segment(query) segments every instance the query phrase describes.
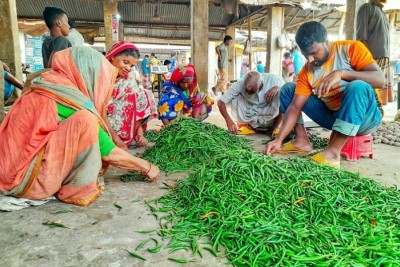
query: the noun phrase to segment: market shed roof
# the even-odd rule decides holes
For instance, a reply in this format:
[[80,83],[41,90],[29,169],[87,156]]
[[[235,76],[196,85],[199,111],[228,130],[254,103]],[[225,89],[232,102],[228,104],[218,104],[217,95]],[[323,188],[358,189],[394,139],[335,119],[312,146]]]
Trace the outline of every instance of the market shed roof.
[[[305,21],[311,19],[320,21],[329,31],[337,32],[340,24],[341,12],[336,9],[344,6],[345,0],[333,0],[329,1],[323,0],[314,1],[308,0],[294,0],[290,1],[278,0],[209,0],[209,40],[219,40],[223,38],[226,26],[233,25],[240,29],[247,29],[248,19],[252,19],[252,29],[266,31],[268,26],[269,6],[280,6],[285,7],[284,18],[284,29],[289,32],[295,32],[298,26]],[[190,39],[190,0],[119,0],[117,4],[121,20],[124,25],[124,35],[139,38],[146,40],[150,43],[156,41],[164,40],[169,43],[180,44],[187,44]],[[78,30],[87,35],[87,39],[104,36],[104,17],[103,4],[101,0],[71,0],[67,1],[55,0],[16,0],[17,12],[20,28],[30,28],[31,32],[25,30],[28,34],[41,35],[46,29],[42,21],[42,12],[46,6],[57,6],[62,8],[67,12],[68,16],[76,21]],[[306,1],[308,6],[303,6]],[[36,27],[36,32],[31,30]],[[242,4],[250,2],[254,4]],[[29,27],[26,25],[34,25]]]

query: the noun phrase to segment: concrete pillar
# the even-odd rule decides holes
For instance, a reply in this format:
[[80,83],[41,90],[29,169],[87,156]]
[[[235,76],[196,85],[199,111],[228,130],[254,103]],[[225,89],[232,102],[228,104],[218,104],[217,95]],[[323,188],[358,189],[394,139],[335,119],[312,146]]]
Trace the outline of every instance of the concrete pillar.
[[195,66],[197,74],[198,82],[201,92],[208,92],[208,26],[208,1],[199,1],[191,0],[191,63]]
[[234,80],[236,79],[235,70],[235,60],[236,56],[235,41],[236,43],[235,36],[235,28],[234,26],[230,26],[226,28],[226,35],[228,35],[232,37],[233,38],[233,42],[231,46],[229,47],[228,48],[228,57],[229,61],[228,66],[228,81]]
[[185,64],[186,62],[187,64],[186,58],[186,54],[183,52],[179,53],[176,57],[177,57],[177,63],[179,67]]
[[395,35],[396,33],[396,28],[395,24],[396,20],[396,13],[398,12],[394,11],[391,11],[393,12],[389,13],[389,18],[390,32],[391,36]]
[[215,55],[215,50],[216,46],[215,42],[209,42],[208,47],[209,45],[208,52],[208,87],[210,88],[214,85],[215,85],[217,81],[216,77],[216,71],[217,59]]
[[356,38],[356,29],[357,15],[359,8],[366,2],[363,0],[347,0],[347,2],[346,23],[345,32],[346,40],[355,40]]
[[111,0],[103,2],[104,20],[105,41],[105,45],[106,51],[110,49],[115,40],[113,40],[113,32],[112,21],[113,17],[111,16],[118,14],[117,2],[114,0]]
[[17,19],[16,4],[16,0],[0,0],[0,34],[1,38],[0,53],[0,60],[7,64],[11,69],[15,71],[14,75],[17,79],[22,80],[22,75],[21,60],[20,51],[19,36]]
[[265,72],[269,73],[273,73],[281,76],[281,71],[282,69],[281,64],[282,58],[281,53],[281,49],[277,45],[277,38],[281,35],[284,21],[284,8],[280,7],[269,7],[269,14],[268,19],[269,21],[267,29],[267,44],[266,67]]

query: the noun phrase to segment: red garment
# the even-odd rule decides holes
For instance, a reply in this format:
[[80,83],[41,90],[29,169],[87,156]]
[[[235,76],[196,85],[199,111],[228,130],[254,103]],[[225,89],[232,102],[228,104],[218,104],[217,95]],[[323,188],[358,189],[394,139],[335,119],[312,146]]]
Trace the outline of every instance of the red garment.
[[114,86],[113,92],[107,108],[108,118],[112,127],[121,139],[127,146],[135,142],[135,138],[138,126],[139,126],[138,121],[141,121],[141,125],[145,127],[148,121],[157,117],[157,111],[154,96],[151,91],[139,88],[134,76],[133,71],[126,77],[122,77],[118,78]]

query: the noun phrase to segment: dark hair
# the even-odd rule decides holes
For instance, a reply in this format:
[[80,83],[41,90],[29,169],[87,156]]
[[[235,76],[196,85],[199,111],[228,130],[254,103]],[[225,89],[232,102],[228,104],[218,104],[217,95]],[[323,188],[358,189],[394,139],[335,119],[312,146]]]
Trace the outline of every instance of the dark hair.
[[76,25],[74,20],[70,19],[68,19],[68,23],[71,29],[72,28],[76,28]]
[[115,56],[124,55],[131,56],[138,59],[139,57],[140,59],[140,54],[139,50],[130,48],[131,49],[126,49],[116,54]]
[[285,58],[287,58],[291,56],[290,52],[285,52],[284,55]]
[[155,56],[155,53],[151,53],[151,56]]
[[145,58],[148,58],[149,56],[150,55],[145,55]]
[[301,25],[298,30],[295,37],[296,41],[299,47],[302,51],[308,51],[311,46],[312,46],[314,42],[320,43],[324,43],[326,41],[327,37],[327,32],[324,26],[320,23],[315,21],[310,21],[312,22],[307,22]]
[[172,64],[171,63],[171,61],[167,60],[165,60],[163,64],[164,65]]
[[232,40],[232,37],[228,35],[227,34],[224,38],[224,42],[223,40],[224,44],[226,41]]
[[43,17],[47,27],[50,29],[52,29],[54,25],[55,20],[60,19],[60,18],[62,15],[66,15],[66,13],[63,9],[56,7],[45,7],[44,11],[43,12]]

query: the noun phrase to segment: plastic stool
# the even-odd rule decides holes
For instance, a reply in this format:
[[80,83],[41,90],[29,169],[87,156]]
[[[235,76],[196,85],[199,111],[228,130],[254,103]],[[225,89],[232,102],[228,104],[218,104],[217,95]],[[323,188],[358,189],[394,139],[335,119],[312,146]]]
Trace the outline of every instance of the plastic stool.
[[[373,154],[372,149],[373,139],[371,134],[366,134],[368,135],[350,136],[346,143],[341,150],[341,154],[345,156],[347,161],[358,161],[362,155],[368,155],[371,159],[373,158]],[[330,142],[332,138],[332,136],[331,135]]]

